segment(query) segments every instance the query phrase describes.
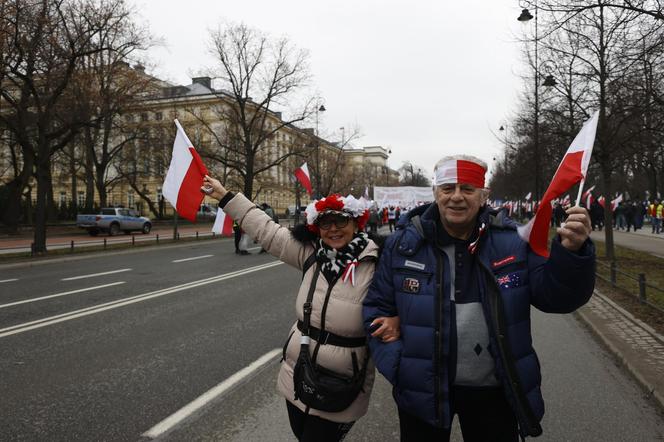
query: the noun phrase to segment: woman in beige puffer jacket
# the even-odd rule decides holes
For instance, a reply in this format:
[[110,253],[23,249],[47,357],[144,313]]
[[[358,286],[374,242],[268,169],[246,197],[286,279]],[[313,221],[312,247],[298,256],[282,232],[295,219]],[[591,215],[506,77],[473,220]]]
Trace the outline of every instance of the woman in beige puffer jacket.
[[[318,211],[313,203],[307,209],[307,226],[310,240],[295,237],[289,229],[279,225],[243,195],[227,192],[218,180],[206,176],[202,190],[207,194],[220,200],[219,207],[236,221],[244,231],[261,244],[262,248],[282,261],[301,270],[310,256],[316,253],[316,263],[310,266],[303,276],[295,304],[297,318],[300,323],[304,320],[303,307],[318,264],[322,269],[317,279],[312,302],[311,325],[316,331],[320,330],[324,312],[324,330],[340,337],[365,339],[362,317],[362,302],[372,281],[379,250],[378,246],[361,231],[366,221],[365,209],[351,196],[345,198],[334,195],[322,199],[317,206],[324,210]],[[365,344],[351,347],[320,343],[316,364],[347,377],[353,377],[353,352],[359,365],[368,364],[363,389],[349,407],[339,412],[327,412],[308,407],[294,397],[293,370],[299,354],[301,333],[296,322],[289,331],[278,379],[278,390],[286,398],[291,427],[299,441],[340,441],[356,420],[366,414],[374,377],[373,362],[365,357],[368,350]],[[379,328],[372,334],[388,342],[398,339],[398,318],[377,318]],[[353,276],[345,275],[349,263],[355,260]],[[331,281],[333,285],[326,308],[323,304]],[[310,355],[317,344],[312,332]]]

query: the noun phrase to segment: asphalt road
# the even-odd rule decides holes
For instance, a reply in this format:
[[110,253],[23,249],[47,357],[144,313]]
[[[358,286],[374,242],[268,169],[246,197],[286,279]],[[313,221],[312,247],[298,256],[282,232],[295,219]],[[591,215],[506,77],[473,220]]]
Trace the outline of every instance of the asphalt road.
[[[230,239],[98,255],[28,267],[0,268],[0,323],[0,440],[97,441],[148,440],[143,434],[158,423],[273,350],[281,348],[294,315],[293,298],[300,279],[299,273],[267,255],[234,256]],[[664,441],[664,420],[641,389],[627,377],[573,316],[535,314],[534,339],[542,362],[547,410],[542,441]],[[275,358],[156,439],[171,441],[193,440],[268,441],[291,440],[283,401],[274,390],[279,357]],[[379,375],[369,414],[351,430],[348,441],[398,440],[398,424],[388,385]]]

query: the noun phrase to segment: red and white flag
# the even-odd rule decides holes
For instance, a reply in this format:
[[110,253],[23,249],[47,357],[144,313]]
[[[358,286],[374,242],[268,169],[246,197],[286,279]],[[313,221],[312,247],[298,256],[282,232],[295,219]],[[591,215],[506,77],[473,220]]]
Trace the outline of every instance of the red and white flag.
[[529,242],[531,249],[540,256],[548,257],[549,253],[547,247],[548,235],[552,214],[552,201],[568,190],[574,185],[584,179],[586,174],[592,152],[597,126],[599,113],[597,110],[584,125],[571,144],[562,160],[537,209],[535,216],[525,225],[519,226],[518,232],[522,239]]
[[229,216],[219,207],[214,224],[212,228],[212,232],[219,235],[224,236],[233,236],[233,219]]
[[611,210],[614,211],[618,207],[619,203],[623,201],[623,195],[621,192],[621,194],[611,201]]
[[172,156],[169,168],[163,184],[163,197],[170,202],[180,216],[193,222],[196,222],[196,214],[205,195],[199,190],[203,184],[204,176],[208,174],[207,169],[177,119],[175,121],[177,134],[174,142]]
[[594,199],[593,200],[592,194],[591,192],[595,189],[596,185],[594,185],[589,188],[583,192],[582,197],[582,201],[584,201],[585,205],[585,206],[588,210]]
[[598,202],[604,209],[605,205],[605,198],[602,196],[600,196],[597,201],[598,201]]
[[306,189],[310,196],[312,195],[312,188],[310,178],[310,176],[306,162],[301,166],[295,170],[294,174],[301,184]]
[[531,199],[532,195],[532,191],[530,192],[525,196],[525,200],[528,201]]

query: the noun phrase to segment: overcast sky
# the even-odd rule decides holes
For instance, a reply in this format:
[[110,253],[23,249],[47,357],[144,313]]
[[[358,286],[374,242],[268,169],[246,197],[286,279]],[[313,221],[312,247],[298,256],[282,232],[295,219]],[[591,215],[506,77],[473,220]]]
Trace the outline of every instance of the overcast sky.
[[190,76],[215,63],[208,51],[210,29],[217,28],[221,21],[241,22],[276,36],[287,35],[293,44],[310,52],[310,61],[315,87],[323,98],[327,110],[321,118],[321,133],[331,140],[341,139],[341,128],[359,127],[362,135],[355,146],[380,145],[392,149],[389,165],[395,169],[408,159],[429,173],[440,156],[456,153],[470,153],[481,157],[489,163],[502,150],[494,135],[514,108],[523,84],[517,73],[523,69],[520,53],[521,47],[515,40],[525,25],[515,21],[521,10],[515,0],[471,0],[452,2],[437,0],[398,1],[384,0],[339,0],[331,3],[306,0],[246,0],[236,1],[202,0],[128,0],[134,4],[154,35],[163,39],[165,46],[152,49],[148,55],[155,66],[150,73],[178,84],[191,84]]

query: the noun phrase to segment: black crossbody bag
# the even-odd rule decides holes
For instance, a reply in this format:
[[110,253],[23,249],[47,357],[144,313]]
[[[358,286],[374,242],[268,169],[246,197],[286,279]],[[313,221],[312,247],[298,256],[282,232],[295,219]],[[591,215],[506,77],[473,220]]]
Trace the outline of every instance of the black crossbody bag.
[[[299,356],[296,362],[293,375],[295,399],[299,400],[310,408],[328,412],[340,412],[349,407],[363,388],[368,360],[368,350],[364,359],[363,367],[359,369],[356,353],[352,351],[353,371],[353,376],[349,377],[342,375],[316,364],[316,359],[323,335],[326,340],[331,335],[337,345],[353,347],[365,345],[364,343],[357,345],[358,338],[344,338],[324,331],[324,315],[333,285],[329,286],[326,296],[321,323],[321,331],[310,326],[310,320],[312,309],[312,300],[320,270],[320,265],[316,263],[316,268],[306,301],[303,307],[304,318],[300,327],[302,336]],[[309,351],[310,338],[312,334],[318,337],[316,346],[312,357]],[[348,344],[344,345],[345,339]]]

